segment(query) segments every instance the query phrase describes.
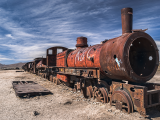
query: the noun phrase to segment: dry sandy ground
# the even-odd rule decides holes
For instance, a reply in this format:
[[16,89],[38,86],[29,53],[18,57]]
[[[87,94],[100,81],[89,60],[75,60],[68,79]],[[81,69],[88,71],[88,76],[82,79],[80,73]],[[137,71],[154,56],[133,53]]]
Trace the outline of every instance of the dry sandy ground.
[[[146,120],[151,119],[156,120],[160,120],[160,112],[156,110],[153,110],[149,112],[150,117],[149,118],[145,118],[141,116],[138,112],[135,112],[130,114],[124,113],[118,110],[116,110],[114,106],[110,107],[109,103],[105,104],[99,103],[92,99],[85,99],[80,92],[76,93],[72,91],[69,87],[65,86],[62,84],[57,86],[53,83],[45,79],[30,73],[22,72],[15,72],[15,70],[10,70],[6,71],[0,71],[0,120],[124,120],[122,119],[131,120]],[[22,99],[18,97],[16,97],[15,93],[12,87],[12,81],[16,81],[14,80],[34,81],[51,91],[54,94],[50,95],[40,96],[29,98]],[[151,81],[155,82],[156,81],[160,83],[160,78],[157,73],[155,77]],[[38,115],[34,115],[34,111],[37,111]]]

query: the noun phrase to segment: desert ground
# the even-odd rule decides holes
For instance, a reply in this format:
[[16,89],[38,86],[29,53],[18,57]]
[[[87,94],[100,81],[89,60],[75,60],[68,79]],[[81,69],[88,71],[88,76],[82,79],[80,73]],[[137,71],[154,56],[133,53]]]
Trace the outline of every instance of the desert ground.
[[[145,118],[142,116],[137,112],[136,112],[129,114],[120,111],[116,109],[108,103],[106,104],[100,103],[95,100],[91,99],[87,99],[83,97],[83,95],[79,92],[75,93],[77,92],[72,91],[72,89],[62,84],[58,85],[55,85],[55,83],[51,82],[46,79],[31,73],[25,72],[16,72],[16,70],[1,70],[0,73],[0,120],[124,120],[122,119],[131,120],[160,120],[160,113],[159,111],[154,109],[149,111],[149,117]],[[20,81],[18,80],[29,81],[33,81],[46,88],[52,92],[53,94],[49,95],[39,96],[27,98],[20,98],[15,95],[15,92],[12,86],[12,81]],[[154,77],[154,78],[149,81],[151,82],[155,82],[160,83],[160,71],[158,71]]]

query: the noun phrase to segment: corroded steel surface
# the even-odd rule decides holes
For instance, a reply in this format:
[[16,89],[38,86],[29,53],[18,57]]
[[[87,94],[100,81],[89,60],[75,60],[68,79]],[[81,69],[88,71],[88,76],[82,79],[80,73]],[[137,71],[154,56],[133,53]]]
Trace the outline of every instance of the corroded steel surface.
[[51,94],[51,92],[45,88],[32,81],[14,81],[12,82],[13,88],[14,89],[17,96],[21,97],[28,96],[28,97],[38,95],[44,95]]

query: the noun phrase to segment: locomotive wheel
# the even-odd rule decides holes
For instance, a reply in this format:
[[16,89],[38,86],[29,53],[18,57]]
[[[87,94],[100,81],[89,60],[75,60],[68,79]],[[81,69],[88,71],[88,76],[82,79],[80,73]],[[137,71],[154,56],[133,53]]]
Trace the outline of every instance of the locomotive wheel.
[[104,87],[106,90],[107,92],[107,94],[110,89],[109,85],[107,84],[108,83],[102,80],[101,80],[99,81],[98,82],[98,87],[101,88],[99,87]]
[[46,73],[46,79],[49,80],[49,77]]
[[40,77],[44,78],[45,74],[41,74],[43,75]]
[[116,91],[112,94],[110,102],[111,105],[116,107],[116,109],[118,109],[122,111],[122,110],[129,113],[133,112],[133,106],[132,101],[130,97],[127,92],[126,92],[123,90],[120,90]]
[[58,85],[60,84],[60,81],[57,77],[55,80],[55,84]]
[[92,98],[93,90],[92,91],[92,86],[87,86],[89,87],[83,87],[81,91],[81,92],[84,96],[86,98]]
[[51,74],[49,79],[52,83],[53,81],[53,76]]
[[56,78],[57,77],[53,77],[52,83],[53,81],[55,84]]
[[86,95],[88,98],[92,98],[92,92],[93,94],[92,86],[90,86],[86,87],[87,91],[86,90]]
[[73,91],[77,92],[77,86],[78,85],[74,84]]
[[43,74],[39,73],[39,77],[40,76]]
[[47,79],[47,75],[45,74],[44,73],[44,78]]
[[94,90],[93,95],[94,99],[95,97],[98,102],[107,103],[109,102],[108,97],[108,95],[104,87],[100,88],[95,87]]
[[43,74],[43,78],[45,78],[45,74]]

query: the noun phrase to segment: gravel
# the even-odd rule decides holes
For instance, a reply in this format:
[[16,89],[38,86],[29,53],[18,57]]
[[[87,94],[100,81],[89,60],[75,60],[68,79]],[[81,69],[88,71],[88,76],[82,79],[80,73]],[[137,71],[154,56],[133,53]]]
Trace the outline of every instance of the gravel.
[[[16,70],[1,70],[0,73],[0,120],[76,120],[89,120],[119,120],[123,119],[130,120],[145,120],[149,119],[156,120],[160,120],[160,112],[155,110],[150,111],[150,116],[152,117],[146,118],[142,117],[138,112],[135,112],[130,114],[124,113],[119,110],[116,110],[114,106],[110,106],[109,102],[105,104],[97,102],[93,99],[88,99],[84,98],[80,92],[73,92],[69,87],[62,85],[64,84],[57,85],[45,79],[35,75],[36,74],[32,74],[25,72],[16,72]],[[28,81],[32,81],[36,82],[49,90],[54,94],[51,95],[39,96],[28,98],[20,99],[22,98],[16,97],[16,96],[14,91],[12,87],[12,81],[17,81],[19,80]],[[155,77],[151,81],[155,82],[155,81],[160,83],[159,78],[159,74],[157,73]]]

